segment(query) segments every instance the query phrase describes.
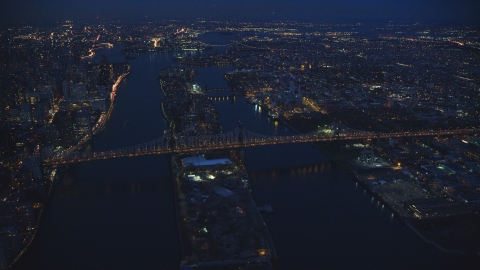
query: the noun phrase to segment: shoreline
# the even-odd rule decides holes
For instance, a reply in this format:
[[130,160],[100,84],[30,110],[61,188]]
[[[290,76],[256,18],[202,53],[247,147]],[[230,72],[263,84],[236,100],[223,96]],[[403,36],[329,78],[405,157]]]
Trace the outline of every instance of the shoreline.
[[[343,165],[349,174],[350,174],[353,181],[363,187],[364,190],[368,191],[370,195],[378,200],[384,204],[398,219],[402,223],[407,225],[415,234],[421,238],[424,242],[432,245],[440,251],[447,253],[451,253],[459,255],[463,255],[467,254],[463,251],[459,250],[446,249],[439,244],[433,241],[428,239],[415,228],[412,224],[408,222],[409,217],[403,216],[399,211],[395,210],[393,206],[388,203],[380,196],[376,193],[369,187],[359,180],[356,174],[356,171],[352,170],[352,165],[348,162],[343,160],[339,160],[338,158],[333,156],[322,149],[315,143],[310,143],[330,160],[338,165]],[[298,134],[301,134],[285,120],[279,118],[278,120],[283,124]]]
[[[35,238],[41,223],[43,213],[47,207],[52,195],[52,191],[58,184],[63,178],[70,168],[72,164],[68,164],[64,165],[60,165],[66,167],[63,172],[59,172],[63,175],[59,176],[58,165],[53,165],[57,167],[53,169],[54,175],[50,175],[51,179],[53,177],[51,186],[46,197],[45,203],[42,207],[37,218],[35,228],[32,237],[28,241],[26,245],[15,258],[7,267],[6,269],[11,269],[18,261],[27,250],[33,242]],[[99,118],[96,124],[102,119],[103,119],[100,127],[93,132],[93,127],[92,130],[92,134],[88,134],[83,137],[80,141],[84,141],[79,145],[72,146],[72,150],[80,149],[83,151],[89,144],[95,135],[98,135],[102,131],[105,126],[108,119],[109,119],[109,115],[104,119],[101,117],[107,114],[102,114]],[[112,88],[112,93],[116,96],[117,87],[122,80],[130,73],[130,67],[129,65],[127,72],[122,74],[117,78],[116,82]],[[110,114],[113,109],[114,105],[113,99],[110,104],[108,113]]]
[[177,183],[176,170],[174,166],[175,164],[175,160],[174,162],[175,155],[168,155],[167,159],[170,164],[170,170],[174,185],[173,184],[174,192],[175,213],[177,228],[177,232],[179,236],[179,240],[181,249],[179,268],[179,270],[183,270],[183,256],[185,253],[185,248],[181,231],[179,209],[178,187]]
[[72,164],[67,164],[69,165],[65,165],[66,167],[63,171],[59,173],[57,168],[53,169],[50,176],[52,182],[51,187],[50,187],[46,198],[45,203],[42,207],[38,216],[34,231],[32,236],[25,247],[24,247],[14,260],[8,265],[6,269],[10,269],[20,260],[22,256],[28,249],[33,242],[39,229],[41,225],[41,221],[43,214],[46,209],[48,205],[48,203],[51,199],[52,190],[54,190],[54,189],[63,178],[69,169],[71,165]]
[[432,245],[441,251],[445,253],[451,253],[461,255],[465,255],[465,252],[457,250],[453,250],[447,249],[443,247],[437,243],[433,241],[428,239],[423,235],[412,225],[408,222],[405,222],[405,223],[415,234],[421,238],[424,242]]
[[[72,146],[65,150],[62,150],[62,152],[65,151],[69,154],[79,149],[83,151],[87,148],[92,139],[102,131],[105,127],[107,121],[110,117],[114,107],[114,101],[117,91],[117,87],[124,78],[129,75],[130,71],[130,67],[129,65],[126,73],[122,73],[117,79],[115,84],[112,87],[112,92],[110,93],[113,98],[110,103],[107,113],[102,113],[99,118],[95,124],[92,128],[92,134],[85,134],[79,141],[76,145]],[[96,126],[99,125],[99,127]]]
[[[446,253],[451,253],[461,255],[467,254],[463,251],[459,250],[448,249],[443,247],[439,244],[433,241],[428,239],[416,229],[413,225],[408,222],[411,218],[401,213],[386,201],[378,194],[373,191],[369,186],[364,183],[358,178],[357,173],[354,169],[352,164],[345,160],[340,159],[325,149],[322,149],[320,146],[313,142],[309,143],[318,150],[330,160],[336,164],[344,167],[351,178],[356,184],[358,184],[374,198],[382,203],[391,211],[393,215],[397,217],[400,222],[407,225],[411,229],[425,242],[431,244],[439,250]],[[282,117],[277,117],[275,120],[280,122],[288,128],[298,134],[302,134],[298,130],[288,123],[288,121]],[[248,104],[252,105],[251,103],[247,102]],[[268,112],[268,108],[266,108]]]
[[[249,186],[244,186],[241,179],[248,179],[248,174],[242,160],[237,160],[231,170],[236,171],[235,175],[224,174],[223,170],[213,170],[210,175],[216,181],[196,181],[184,179],[189,171],[191,177],[195,176],[206,178],[206,173],[200,168],[185,170],[178,159],[184,154],[168,155],[172,180],[174,184],[175,213],[181,250],[179,269],[187,267],[199,267],[208,269],[212,267],[239,266],[251,264],[256,264],[263,269],[272,269],[272,260],[278,260],[274,244],[261,214],[250,192]],[[168,104],[166,99],[169,88],[165,89],[163,80],[158,77],[160,86],[164,99],[160,102],[163,119],[170,123],[171,116],[167,115],[165,108]],[[231,248],[230,238],[243,243],[232,251],[227,251],[218,247],[225,246]],[[232,229],[232,218],[250,225],[244,228]],[[201,214],[214,219],[218,218],[223,221],[214,226],[208,218],[200,219],[196,216]],[[224,207],[226,202],[234,203],[237,206],[227,211]],[[257,237],[262,244],[258,247],[252,244]],[[233,192],[232,197],[221,192]],[[224,232],[228,232],[229,237],[221,236]],[[212,217],[210,211],[219,212]],[[245,237],[253,241],[242,242]],[[249,231],[250,226],[256,228],[253,232]],[[196,214],[189,214],[193,209],[196,209]],[[240,153],[232,155],[240,157]]]
[[[193,196],[185,195],[192,187],[183,177],[187,175],[187,171],[183,171],[177,159],[183,154],[178,155],[171,155],[169,159],[174,183],[175,201],[175,206],[178,232],[182,251],[179,269],[184,269],[189,266],[210,269],[209,267],[234,266],[239,266],[251,264],[256,264],[263,269],[275,269],[274,263],[278,261],[276,250],[272,239],[262,215],[259,210],[251,194],[249,187],[243,184],[232,190],[236,196],[241,196],[243,202],[237,206],[248,214],[242,218],[247,218],[256,229],[255,233],[248,231],[242,238],[248,237],[252,238],[259,237],[264,245],[261,247],[250,246],[235,252],[231,258],[227,258],[225,254],[211,255],[210,259],[203,260],[201,250],[194,241],[210,243],[214,244],[205,239],[218,239],[212,235],[207,234],[203,235],[196,234],[190,225],[197,224],[198,217],[190,215],[188,211],[197,208],[200,213],[207,214],[203,210],[211,209],[212,206],[215,211],[223,212],[222,207],[218,208],[214,206],[200,205],[193,206],[188,204],[192,200],[198,199],[198,196]],[[214,190],[207,191],[212,185],[216,186],[215,182],[205,184],[202,194],[205,193],[203,198],[211,196],[216,197]],[[209,231],[217,231],[214,235],[219,233],[219,228],[212,228],[206,224],[199,227],[205,226],[205,232]],[[238,170],[239,174],[247,174],[246,168],[240,165]],[[196,175],[201,174],[198,170],[194,170],[189,173]],[[239,238],[237,234],[242,232],[231,232],[231,236]],[[227,197],[223,197],[224,203],[228,202]],[[240,223],[242,219],[238,216],[236,218]],[[254,252],[247,255],[241,253],[247,252]],[[236,176],[233,178],[243,179],[243,177]],[[193,236],[193,242],[187,241]],[[227,216],[220,215],[220,218],[226,218]],[[180,185],[188,187],[180,188]],[[219,240],[219,244],[223,241]]]

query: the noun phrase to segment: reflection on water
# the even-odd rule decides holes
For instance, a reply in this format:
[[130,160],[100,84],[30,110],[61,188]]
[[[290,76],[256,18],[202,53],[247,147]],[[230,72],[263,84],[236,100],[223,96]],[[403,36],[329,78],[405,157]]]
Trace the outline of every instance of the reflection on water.
[[[53,193],[35,240],[14,269],[177,269],[180,259],[180,249],[175,218],[175,211],[173,187],[166,156],[145,156],[134,158],[125,158],[75,164],[70,169],[64,181],[59,183]],[[110,150],[145,142],[160,137],[167,125],[161,115],[160,103],[162,96],[156,79],[161,68],[170,65],[170,56],[161,54],[141,55],[129,62],[132,68],[127,80],[123,80],[119,87],[119,92],[112,115],[104,129],[87,147],[87,151],[95,151]],[[96,56],[107,55],[109,62],[123,62],[126,57],[120,53],[121,46],[116,45],[114,49],[97,51]],[[130,119],[127,129],[125,123],[126,119]]]
[[294,178],[298,176],[315,175],[319,173],[325,173],[330,172],[331,167],[325,167],[324,162],[320,166],[320,171],[318,164],[314,165],[285,168],[278,168],[270,170],[251,171],[250,176],[254,179],[262,180],[267,179],[276,180],[276,178],[284,175],[287,173]]

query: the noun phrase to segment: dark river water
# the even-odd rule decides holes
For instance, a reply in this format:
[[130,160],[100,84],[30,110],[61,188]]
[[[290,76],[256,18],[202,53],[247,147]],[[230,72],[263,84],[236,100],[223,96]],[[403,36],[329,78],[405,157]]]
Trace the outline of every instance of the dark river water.
[[[432,246],[424,242],[407,227],[392,217],[392,213],[378,205],[376,201],[353,181],[343,168],[336,165],[310,144],[290,144],[245,149],[245,157],[253,189],[252,195],[257,205],[270,204],[276,213],[264,215],[264,219],[271,234],[283,269],[466,269],[475,267],[462,256],[442,253]],[[34,242],[13,269],[178,269],[181,254],[175,215],[173,183],[166,156],[157,155],[73,164],[64,180],[56,185]],[[172,65],[173,54],[139,55],[130,61],[131,73],[120,85],[111,118],[102,132],[93,139],[87,150],[99,151],[115,149],[149,141],[162,136],[167,126],[161,114],[160,103],[162,95],[156,78],[161,68]],[[258,133],[286,135],[294,133],[280,123],[275,123],[261,109],[248,104],[245,97],[231,97],[214,100],[224,133],[234,129],[241,120],[244,128]],[[198,85],[216,88],[227,87],[221,75],[232,68],[196,68]],[[98,60],[101,55],[106,55],[110,62],[124,61],[124,56],[120,54],[121,44],[111,49],[99,50],[92,61]],[[208,42],[222,44],[234,36],[207,34],[202,38]]]

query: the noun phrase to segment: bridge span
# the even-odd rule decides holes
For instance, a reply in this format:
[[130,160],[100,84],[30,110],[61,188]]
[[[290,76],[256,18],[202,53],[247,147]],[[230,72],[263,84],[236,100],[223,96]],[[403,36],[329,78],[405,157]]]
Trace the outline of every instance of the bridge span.
[[[406,137],[420,137],[450,135],[461,135],[474,134],[478,133],[478,129],[465,129],[434,131],[404,132],[380,133],[357,130],[349,128],[340,123],[333,123],[320,130],[304,134],[280,136],[258,134],[245,129],[241,125],[232,131],[227,133],[210,135],[188,136],[182,136],[172,133],[167,134],[155,140],[141,144],[114,150],[97,152],[72,152],[65,150],[57,152],[50,156],[42,156],[41,158],[45,165],[56,165],[124,157],[131,157],[147,155],[191,152],[239,148],[278,144],[320,142],[353,140],[376,139]],[[3,164],[8,167],[15,167],[14,162]]]
[[478,133],[476,129],[468,129],[437,131],[403,132],[387,133],[379,133],[357,130],[349,128],[339,123],[332,123],[320,131],[316,131],[304,134],[282,136],[278,136],[258,134],[244,129],[241,125],[232,131],[227,133],[210,135],[188,136],[180,136],[176,134],[170,134],[149,142],[116,150],[97,152],[59,152],[50,157],[43,157],[44,164],[63,164],[106,159],[121,157],[131,157],[145,155],[190,152],[217,150],[235,148],[251,147],[267,145],[293,143],[322,142],[344,140],[356,140],[382,138],[415,137],[428,136],[451,135],[461,135]]

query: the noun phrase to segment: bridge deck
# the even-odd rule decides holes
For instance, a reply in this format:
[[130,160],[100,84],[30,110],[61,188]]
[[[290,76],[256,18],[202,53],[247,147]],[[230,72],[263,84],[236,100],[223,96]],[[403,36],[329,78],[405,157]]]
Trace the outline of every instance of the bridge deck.
[[459,135],[476,133],[477,131],[473,129],[429,132],[408,132],[386,133],[377,133],[360,131],[344,128],[329,133],[315,132],[305,134],[282,136],[276,136],[257,134],[241,128],[237,128],[231,132],[223,134],[171,138],[164,137],[148,143],[116,150],[101,152],[85,152],[59,153],[55,156],[43,160],[48,164],[61,164],[112,158],[121,157],[130,157],[143,155],[175,153],[205,151],[226,149],[230,148],[253,147],[259,146],[292,143],[298,143],[321,142],[345,140],[358,140],[382,138],[412,137],[427,136],[450,135]]
[[[173,134],[159,138],[153,141],[133,146],[115,150],[99,152],[86,152],[60,151],[49,157],[42,157],[45,164],[49,165],[58,164],[64,164],[124,157],[132,157],[144,155],[175,153],[217,150],[233,148],[254,147],[259,146],[292,143],[300,143],[373,139],[408,137],[437,136],[442,135],[462,135],[478,133],[478,129],[467,129],[436,131],[405,132],[383,133],[377,133],[351,129],[338,123],[334,123],[326,127],[323,131],[304,134],[281,136],[277,136],[258,134],[239,127],[230,132],[221,134],[194,136],[180,136]],[[7,167],[19,166],[18,160],[4,163]]]

